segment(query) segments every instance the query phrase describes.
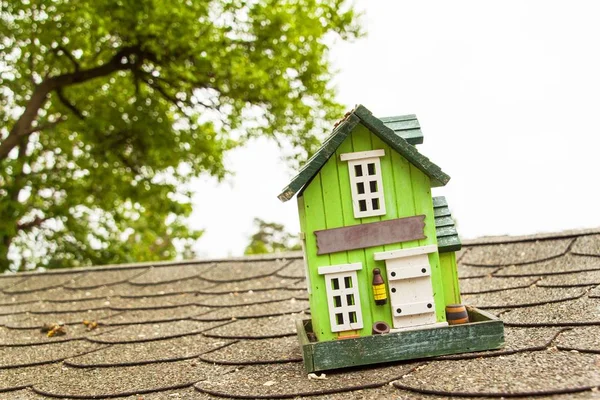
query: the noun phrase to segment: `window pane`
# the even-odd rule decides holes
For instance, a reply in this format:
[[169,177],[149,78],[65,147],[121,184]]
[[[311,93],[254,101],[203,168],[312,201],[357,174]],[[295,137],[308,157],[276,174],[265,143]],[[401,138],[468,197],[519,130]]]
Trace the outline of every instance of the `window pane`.
[[360,211],[365,211],[367,210],[366,201],[364,200],[359,200],[359,207]]
[[344,280],[345,288],[352,288],[352,278],[350,277],[344,277]]
[[332,287],[334,290],[338,290],[339,288],[339,282],[338,278],[335,278],[331,280]]
[[379,199],[377,198],[373,198],[372,201],[372,209],[375,210],[379,210]]
[[358,194],[363,194],[365,193],[365,189],[364,184],[363,182],[358,182],[357,185],[357,190]]
[[341,296],[334,296],[333,298],[334,302],[334,306],[337,307],[341,307]]
[[347,297],[347,304],[348,306],[355,305],[354,300],[354,296],[353,294],[349,294],[345,297]]
[[362,176],[363,176],[362,166],[360,165],[356,165],[354,166],[355,172],[355,176],[359,177]]
[[378,191],[377,188],[377,181],[370,181],[369,184],[370,188],[370,192],[372,193],[376,193]]
[[357,312],[350,312],[349,315],[350,323],[355,323],[357,322],[356,313]]
[[374,163],[370,163],[367,165],[368,169],[368,174],[371,175],[375,175],[375,165]]
[[343,314],[339,313],[341,314],[335,314],[336,318],[336,321],[338,325],[340,325],[344,324],[344,321]]

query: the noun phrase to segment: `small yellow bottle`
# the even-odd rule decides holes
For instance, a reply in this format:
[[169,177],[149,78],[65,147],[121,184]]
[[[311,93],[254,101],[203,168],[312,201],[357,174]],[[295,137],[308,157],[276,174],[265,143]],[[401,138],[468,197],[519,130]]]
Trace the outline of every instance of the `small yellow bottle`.
[[372,283],[374,299],[376,305],[383,305],[387,303],[387,292],[386,288],[385,283],[382,276],[381,277],[380,269],[377,268],[373,270],[373,279]]

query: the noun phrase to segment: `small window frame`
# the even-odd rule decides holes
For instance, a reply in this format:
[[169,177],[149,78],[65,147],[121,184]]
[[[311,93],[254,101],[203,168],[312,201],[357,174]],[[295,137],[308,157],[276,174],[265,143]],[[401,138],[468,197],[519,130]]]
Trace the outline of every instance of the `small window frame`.
[[[324,275],[331,329],[332,332],[339,332],[362,329],[363,325],[359,289],[357,278],[357,270],[362,270],[362,263],[352,263],[321,267],[317,270],[320,275]],[[349,299],[351,299],[353,304],[350,304]],[[337,281],[337,285],[333,284]]]
[[[354,217],[358,219],[361,218],[386,215],[385,200],[380,159],[386,154],[382,148],[377,150],[340,154],[340,160],[348,162],[348,169],[349,173]],[[375,186],[376,191],[372,191]]]

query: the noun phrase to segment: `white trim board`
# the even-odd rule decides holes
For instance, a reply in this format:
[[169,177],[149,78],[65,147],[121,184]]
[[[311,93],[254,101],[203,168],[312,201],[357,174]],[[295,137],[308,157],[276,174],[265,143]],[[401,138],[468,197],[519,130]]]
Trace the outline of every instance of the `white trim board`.
[[366,151],[360,152],[348,153],[340,154],[340,160],[343,161],[357,160],[369,158],[380,157],[384,157],[385,153],[384,149],[378,149],[376,150]]
[[318,268],[318,274],[322,275],[353,271],[362,270],[362,263],[352,263],[350,264],[342,264],[330,266],[324,266]]
[[446,322],[436,322],[436,323],[425,325],[412,326],[403,328],[394,328],[390,329],[390,333],[402,332],[409,331],[426,330],[439,328],[443,327],[447,327],[449,324]]
[[380,260],[384,260],[391,259],[408,257],[425,254],[433,253],[437,251],[437,245],[426,245],[426,246],[397,250],[382,252],[374,253],[374,259],[379,261]]

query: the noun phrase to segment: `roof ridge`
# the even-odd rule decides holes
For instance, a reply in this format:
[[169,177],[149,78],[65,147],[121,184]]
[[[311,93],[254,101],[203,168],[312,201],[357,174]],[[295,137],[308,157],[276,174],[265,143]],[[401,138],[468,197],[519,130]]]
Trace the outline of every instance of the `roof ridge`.
[[[29,271],[0,275],[0,280],[17,276],[25,277],[30,276],[36,276],[54,274],[71,274],[75,272],[93,272],[129,269],[138,269],[152,267],[166,267],[180,265],[200,264],[239,261],[245,262],[274,260],[281,259],[298,259],[302,258],[302,251],[292,251],[290,252],[274,253],[255,255],[249,255],[230,257],[221,257],[201,259],[169,261],[147,262],[102,265],[41,271]],[[596,234],[600,234],[600,227],[595,228],[588,228],[576,229],[554,232],[544,232],[525,235],[517,235],[513,236],[509,235],[486,236],[469,239],[461,239],[463,246],[472,246],[511,243],[574,237]]]
[[487,236],[471,239],[463,239],[462,242],[464,246],[473,246],[495,244],[535,241],[562,238],[566,238],[596,234],[600,234],[600,227],[596,228],[590,228],[574,229],[556,232],[543,232],[526,235],[518,235],[512,236],[508,235],[504,236]]
[[53,274],[71,274],[75,272],[92,272],[107,271],[127,269],[138,269],[152,267],[165,267],[181,265],[216,263],[238,261],[246,262],[259,261],[265,261],[281,259],[295,259],[302,258],[302,251],[291,251],[287,252],[227,257],[218,257],[214,258],[168,261],[155,261],[134,263],[112,264],[92,266],[46,270],[42,271],[29,271],[0,275],[0,280],[4,278],[11,278],[17,276],[27,277],[28,276],[35,276]]
[[402,115],[392,116],[382,117],[378,117],[382,122],[386,122],[395,121],[393,122],[399,121],[403,121],[407,120],[416,119],[416,114],[404,114]]
[[373,115],[367,108],[362,105],[358,105],[353,113],[359,117],[362,123],[391,147],[405,158],[416,167],[431,178],[431,183],[432,187],[445,186],[451,177],[444,173],[441,168],[434,163],[414,146],[410,144],[404,139],[396,134],[393,130],[388,127],[380,120]]

